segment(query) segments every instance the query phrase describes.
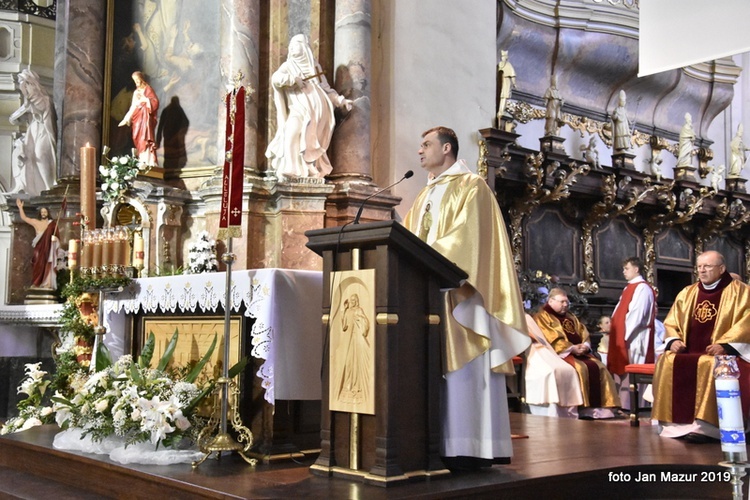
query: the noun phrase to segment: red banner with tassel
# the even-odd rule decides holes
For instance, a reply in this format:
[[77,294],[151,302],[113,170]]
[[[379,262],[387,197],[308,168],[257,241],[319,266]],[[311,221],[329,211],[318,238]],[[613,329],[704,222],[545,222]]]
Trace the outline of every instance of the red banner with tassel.
[[224,165],[222,177],[222,185],[221,206],[218,238],[223,239],[242,236],[241,222],[242,218],[242,203],[244,178],[245,114],[245,87],[240,87],[227,95],[225,101],[226,109],[225,146]]

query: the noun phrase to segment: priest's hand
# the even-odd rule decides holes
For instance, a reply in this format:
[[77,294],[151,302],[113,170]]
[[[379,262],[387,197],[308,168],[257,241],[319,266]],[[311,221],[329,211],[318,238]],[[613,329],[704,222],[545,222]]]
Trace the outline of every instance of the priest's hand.
[[573,346],[572,351],[573,353],[577,355],[581,355],[586,354],[589,350],[588,346],[585,344],[578,344]]
[[727,353],[723,347],[719,344],[712,344],[706,347],[706,354],[713,355],[723,355],[727,354]]
[[687,349],[685,343],[680,340],[675,340],[670,344],[669,349],[672,353],[681,353],[686,351]]

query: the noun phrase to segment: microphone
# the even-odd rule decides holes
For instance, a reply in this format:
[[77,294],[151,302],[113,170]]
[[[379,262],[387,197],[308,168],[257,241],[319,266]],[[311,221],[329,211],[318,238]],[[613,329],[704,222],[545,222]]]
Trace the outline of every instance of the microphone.
[[395,186],[400,183],[406,179],[411,178],[414,174],[413,170],[408,170],[403,176],[402,178],[386,187],[381,189],[370,195],[362,202],[354,219],[352,224],[357,225],[362,214],[365,205],[367,201],[374,197]]

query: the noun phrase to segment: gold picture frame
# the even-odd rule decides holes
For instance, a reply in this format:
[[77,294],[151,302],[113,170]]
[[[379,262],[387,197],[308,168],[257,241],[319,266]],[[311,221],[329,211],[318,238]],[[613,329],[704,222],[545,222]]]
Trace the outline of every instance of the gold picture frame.
[[[139,354],[150,333],[154,333],[155,339],[154,352],[151,365],[154,367],[165,351],[167,344],[176,330],[180,333],[171,363],[175,367],[186,366],[189,362],[200,360],[208,350],[216,334],[217,343],[213,353],[203,371],[206,376],[215,378],[219,376],[223,370],[224,336],[224,327],[225,321],[223,316],[194,316],[176,315],[174,316],[145,316],[141,317],[139,332],[137,336],[138,344],[134,347],[132,352]],[[243,349],[243,316],[233,316],[230,320],[229,368],[240,360]]]
[[218,34],[220,30],[220,9],[211,3],[168,0],[145,2],[141,0],[106,0],[106,31],[102,102],[102,144],[111,148],[110,156],[129,154],[132,147],[131,126],[118,126],[130,106],[134,86],[131,75],[135,71],[141,71],[159,99],[157,126],[155,134],[159,164],[144,175],[150,177],[176,179],[210,176],[214,172],[218,159],[223,157],[215,145],[215,137],[220,131],[218,113],[224,88],[221,75],[215,68],[221,49]]

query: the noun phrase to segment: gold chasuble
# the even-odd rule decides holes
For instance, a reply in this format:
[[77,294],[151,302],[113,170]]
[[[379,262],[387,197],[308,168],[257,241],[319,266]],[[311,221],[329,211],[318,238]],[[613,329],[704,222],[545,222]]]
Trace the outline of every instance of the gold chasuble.
[[[446,374],[458,370],[483,353],[489,351],[492,372],[513,374],[512,357],[524,351],[530,345],[512,253],[500,210],[492,192],[483,178],[473,173],[460,161],[427,184],[420,193],[405,218],[404,225],[468,274],[468,280],[459,288],[446,293],[446,310],[451,312],[446,320],[443,369]],[[462,302],[480,305],[493,320],[489,331],[477,331],[466,307],[461,306]]]
[[[594,407],[607,408],[620,406],[619,396],[612,376],[601,362],[590,354],[576,355],[570,353],[562,358],[576,369],[580,383],[584,407]],[[558,355],[567,351],[574,345],[585,343],[589,340],[589,333],[587,329],[574,314],[566,313],[564,319],[548,310],[548,306],[546,306],[534,315],[534,319],[555,351]]]
[[[664,322],[666,331],[665,338],[668,343],[671,338],[680,338],[687,347],[688,353],[676,354],[667,350],[657,361],[653,382],[654,394],[653,418],[664,422],[689,423],[696,419],[718,426],[718,419],[713,372],[714,356],[703,354],[705,347],[701,345],[696,349],[695,343],[729,344],[746,356],[748,351],[737,344],[750,344],[750,288],[739,280],[731,280],[722,291],[717,308],[712,301],[704,300],[696,308],[696,301],[701,291],[699,281],[685,288],[678,295]],[[750,379],[750,358],[737,359],[740,370],[740,383],[745,416],[750,398],[746,388]],[[693,320],[699,322],[714,321],[713,330],[708,338],[702,341],[691,334],[690,327]],[[680,376],[675,373],[675,365],[692,364],[692,369],[687,365]]]

